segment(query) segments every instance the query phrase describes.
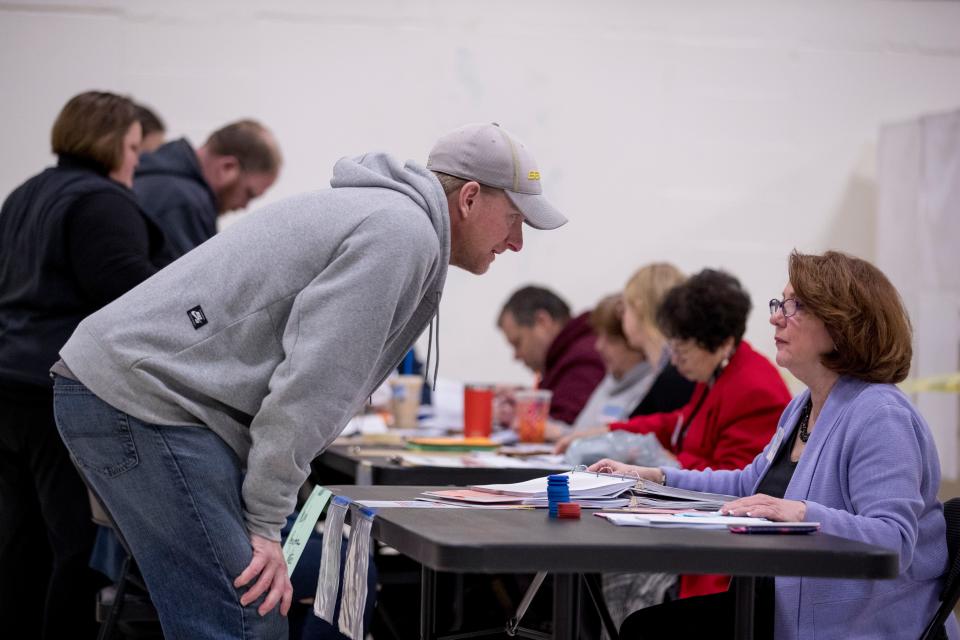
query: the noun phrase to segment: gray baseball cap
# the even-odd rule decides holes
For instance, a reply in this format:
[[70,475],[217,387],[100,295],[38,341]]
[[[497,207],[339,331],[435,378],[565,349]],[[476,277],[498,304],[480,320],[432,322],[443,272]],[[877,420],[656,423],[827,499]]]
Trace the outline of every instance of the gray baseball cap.
[[430,152],[427,163],[428,169],[504,190],[515,206],[523,213],[525,222],[533,228],[547,230],[558,228],[567,222],[567,218],[551,205],[543,195],[538,165],[524,144],[497,123],[465,125],[441,137]]

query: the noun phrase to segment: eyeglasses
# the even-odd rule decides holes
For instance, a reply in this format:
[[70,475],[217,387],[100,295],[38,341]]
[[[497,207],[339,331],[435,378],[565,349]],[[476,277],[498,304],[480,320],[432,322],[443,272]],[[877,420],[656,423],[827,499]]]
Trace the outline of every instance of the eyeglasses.
[[788,318],[796,314],[797,310],[803,307],[801,302],[794,298],[786,298],[782,301],[775,298],[769,301],[769,307],[770,315],[772,316],[776,314],[778,310],[782,310],[783,316]]
[[687,339],[683,340],[673,339],[667,339],[667,345],[669,350],[678,357],[683,358],[691,354],[696,347],[696,343],[692,340]]

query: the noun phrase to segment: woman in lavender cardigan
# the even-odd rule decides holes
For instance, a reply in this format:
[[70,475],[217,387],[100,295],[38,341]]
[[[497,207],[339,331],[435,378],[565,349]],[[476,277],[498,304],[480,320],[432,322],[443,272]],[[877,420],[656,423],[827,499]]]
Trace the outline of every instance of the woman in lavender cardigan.
[[[756,610],[758,636],[779,638],[918,638],[937,607],[947,563],[944,516],[936,496],[940,482],[939,462],[930,428],[902,392],[892,385],[906,378],[912,357],[910,323],[897,291],[877,268],[865,261],[832,251],[821,256],[793,253],[789,260],[789,280],[781,299],[769,302],[778,362],[808,387],[785,409],[772,442],[745,469],[734,471],[696,471],[635,467],[604,459],[590,468],[635,473],[644,478],[677,487],[746,497],[724,505],[724,513],[763,517],[776,521],[819,521],[823,532],[892,549],[899,553],[900,574],[893,580],[847,580],[783,577],[761,582]],[[702,634],[733,637],[733,601],[730,592],[672,602],[633,613],[622,625],[621,637],[658,637],[665,632],[680,637]],[[955,619],[951,616],[946,627],[950,638],[960,637]]]

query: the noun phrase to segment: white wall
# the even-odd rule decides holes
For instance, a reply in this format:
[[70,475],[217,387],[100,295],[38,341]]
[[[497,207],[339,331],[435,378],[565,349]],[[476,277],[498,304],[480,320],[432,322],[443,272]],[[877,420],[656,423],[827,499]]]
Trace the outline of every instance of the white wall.
[[442,308],[441,375],[468,380],[529,380],[492,326],[499,306],[512,289],[531,281],[555,287],[579,310],[621,286],[635,268],[651,260],[670,259],[689,272],[708,265],[726,267],[745,281],[755,300],[747,337],[769,354],[773,351],[764,302],[782,290],[788,251],[838,248],[874,259],[875,149],[880,124],[960,106],[960,2],[685,2],[494,0],[481,3],[368,0],[364,2],[59,0],[0,4],[0,107],[4,152],[0,161],[0,192],[5,193],[49,162],[48,128],[69,96],[92,87],[125,92],[157,109],[174,133],[200,142],[211,129],[239,116],[257,116],[276,131],[287,159],[284,174],[264,201],[324,186],[337,157],[379,148],[422,161],[436,136],[466,121],[497,120],[527,142],[540,162],[546,192],[572,221],[558,232],[529,232],[522,254],[501,257],[482,279],[452,270]]

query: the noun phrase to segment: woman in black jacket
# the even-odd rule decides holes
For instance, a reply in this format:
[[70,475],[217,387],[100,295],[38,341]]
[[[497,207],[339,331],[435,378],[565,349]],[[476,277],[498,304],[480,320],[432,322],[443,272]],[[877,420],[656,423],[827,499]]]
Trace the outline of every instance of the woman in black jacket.
[[51,131],[52,150],[59,157],[56,165],[31,178],[10,194],[0,210],[0,524],[0,627],[15,637],[37,637],[42,632],[43,637],[93,637],[96,629],[92,611],[97,580],[87,565],[94,533],[84,487],[57,433],[52,411],[52,386],[48,371],[58,358],[58,351],[82,319],[158,271],[162,234],[142,213],[131,190],[142,135],[135,104],[127,98],[104,92],[86,92],[73,97],[61,111]]

